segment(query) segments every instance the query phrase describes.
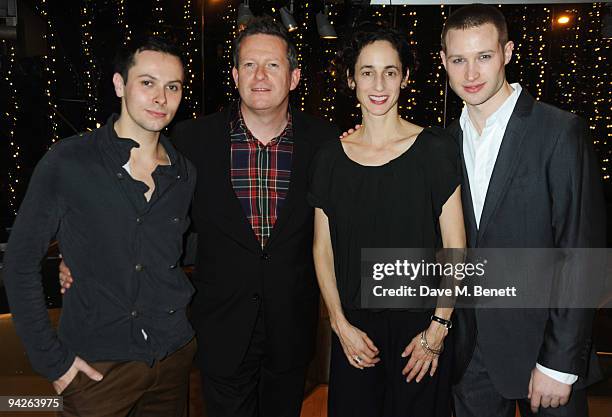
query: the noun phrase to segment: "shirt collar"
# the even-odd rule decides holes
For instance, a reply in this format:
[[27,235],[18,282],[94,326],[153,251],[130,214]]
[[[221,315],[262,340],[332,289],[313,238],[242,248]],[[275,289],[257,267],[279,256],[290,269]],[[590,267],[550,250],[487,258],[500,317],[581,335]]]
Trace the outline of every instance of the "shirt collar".
[[118,136],[114,128],[114,124],[118,119],[120,115],[113,113],[109,118],[105,126],[105,137],[109,139],[111,143],[110,144],[114,154],[121,166],[129,161],[131,149],[135,147],[139,147],[138,143],[132,139],[128,138],[122,138]]
[[[485,127],[498,123],[505,125],[510,118],[522,90],[521,84],[517,83],[509,84],[513,89],[512,93],[494,113],[488,117],[485,123]],[[467,104],[464,104],[460,118],[460,122],[463,132],[469,127],[467,126],[474,126],[468,114]]]

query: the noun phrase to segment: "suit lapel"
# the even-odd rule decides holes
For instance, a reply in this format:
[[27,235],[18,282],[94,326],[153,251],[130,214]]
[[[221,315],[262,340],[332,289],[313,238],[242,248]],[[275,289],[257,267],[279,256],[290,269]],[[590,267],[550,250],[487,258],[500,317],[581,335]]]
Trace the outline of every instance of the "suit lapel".
[[209,206],[215,211],[214,215],[220,228],[233,237],[239,243],[254,252],[261,252],[261,246],[254,232],[234,191],[231,179],[231,154],[230,123],[231,111],[229,107],[224,118],[224,122],[219,131],[212,135],[213,146],[208,151],[208,163],[211,168],[211,174],[206,180],[208,187],[211,191],[208,196],[200,197],[204,199],[214,196],[219,199]]
[[300,196],[299,190],[305,190],[307,186],[307,182],[308,156],[311,151],[309,143],[305,138],[309,136],[308,127],[304,122],[300,112],[294,110],[292,115],[293,119],[293,134],[294,143],[292,155],[292,159],[290,181],[289,187],[285,202],[279,214],[267,243],[266,247],[273,245],[279,234],[290,218],[296,207]]
[[490,180],[481,217],[480,225],[478,235],[479,241],[485,233],[492,217],[502,197],[505,193],[520,158],[520,148],[528,130],[528,124],[525,119],[530,113],[533,106],[534,100],[525,90],[523,90],[516,104],[513,112],[506,128]]

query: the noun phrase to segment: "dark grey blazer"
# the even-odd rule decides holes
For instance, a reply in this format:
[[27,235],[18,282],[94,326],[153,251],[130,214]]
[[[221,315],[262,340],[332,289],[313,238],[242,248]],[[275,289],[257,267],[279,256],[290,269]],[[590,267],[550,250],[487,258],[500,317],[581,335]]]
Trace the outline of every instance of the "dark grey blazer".
[[[447,128],[461,149],[464,180],[462,190],[462,197],[468,246],[476,248],[585,248],[606,246],[606,218],[600,171],[591,143],[586,123],[578,116],[537,101],[523,89],[508,124],[490,181],[481,218],[480,229],[476,225],[469,183],[463,157],[462,132],[458,119]],[[598,379],[600,372],[592,349],[591,332],[594,311],[583,309],[457,310],[455,381],[463,374],[469,363],[477,339],[492,381],[501,394],[508,398],[523,398],[527,396],[530,373],[536,363],[559,371],[579,375],[579,380],[573,387],[578,388]]]

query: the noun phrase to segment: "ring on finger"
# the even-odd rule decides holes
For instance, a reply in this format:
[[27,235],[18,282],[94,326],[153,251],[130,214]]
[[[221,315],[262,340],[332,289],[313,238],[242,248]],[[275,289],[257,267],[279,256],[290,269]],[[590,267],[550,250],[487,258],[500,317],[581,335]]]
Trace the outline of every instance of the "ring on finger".
[[357,364],[361,364],[362,360],[362,359],[359,355],[355,355],[353,358],[353,359]]

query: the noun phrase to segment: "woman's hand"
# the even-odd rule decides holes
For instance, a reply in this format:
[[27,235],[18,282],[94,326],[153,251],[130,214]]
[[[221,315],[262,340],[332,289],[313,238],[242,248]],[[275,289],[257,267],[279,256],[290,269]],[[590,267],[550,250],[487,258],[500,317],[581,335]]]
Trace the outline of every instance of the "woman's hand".
[[332,328],[338,337],[348,361],[354,368],[362,369],[375,366],[380,360],[378,356],[379,352],[372,340],[368,337],[366,333],[353,326],[348,321],[344,320],[332,324]]
[[[401,357],[411,357],[401,373],[406,377],[406,381],[409,382],[416,377],[416,383],[420,382],[429,370],[429,375],[433,376],[437,370],[439,355],[429,351],[421,344],[421,332],[412,339],[412,340],[403,352]],[[427,344],[432,350],[441,351],[443,348],[443,343],[444,339],[448,333],[448,329],[439,323],[432,321],[425,334]]]

